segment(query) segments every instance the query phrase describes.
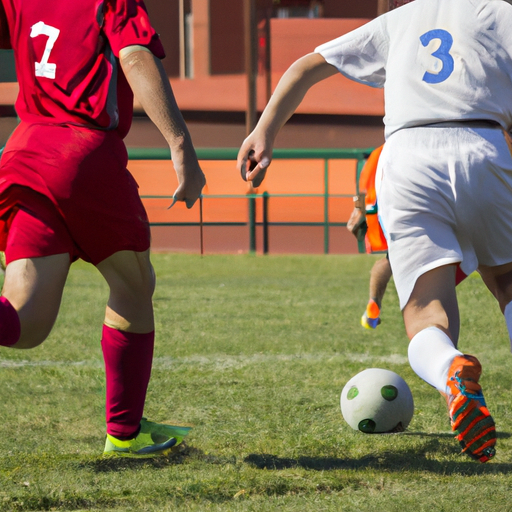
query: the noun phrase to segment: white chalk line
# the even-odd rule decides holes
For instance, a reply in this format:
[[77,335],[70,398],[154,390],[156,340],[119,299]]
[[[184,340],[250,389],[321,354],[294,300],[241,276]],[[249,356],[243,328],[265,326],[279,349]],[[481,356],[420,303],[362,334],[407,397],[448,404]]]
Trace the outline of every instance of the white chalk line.
[[[182,366],[189,366],[208,367],[221,370],[229,368],[241,368],[249,366],[282,362],[293,363],[302,361],[315,363],[338,362],[342,364],[347,361],[364,363],[368,365],[391,364],[396,365],[407,364],[407,358],[405,354],[391,354],[383,356],[377,356],[370,354],[318,353],[286,354],[265,354],[260,353],[248,355],[232,355],[218,354],[189,356],[176,358],[170,357],[155,357],[153,364],[153,369],[167,369]],[[99,360],[75,361],[27,360],[18,360],[0,359],[0,368],[49,367],[60,367],[103,368],[103,362]]]

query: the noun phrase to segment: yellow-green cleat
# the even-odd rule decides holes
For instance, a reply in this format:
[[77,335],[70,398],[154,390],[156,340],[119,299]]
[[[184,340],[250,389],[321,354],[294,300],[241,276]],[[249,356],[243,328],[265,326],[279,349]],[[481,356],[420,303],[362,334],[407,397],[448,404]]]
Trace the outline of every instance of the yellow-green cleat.
[[163,455],[167,455],[174,452],[191,430],[191,427],[174,426],[156,423],[149,421],[145,418],[142,418],[140,431],[136,437],[127,441],[118,439],[111,435],[107,434],[104,452],[104,455],[109,455],[135,457],[149,457]]

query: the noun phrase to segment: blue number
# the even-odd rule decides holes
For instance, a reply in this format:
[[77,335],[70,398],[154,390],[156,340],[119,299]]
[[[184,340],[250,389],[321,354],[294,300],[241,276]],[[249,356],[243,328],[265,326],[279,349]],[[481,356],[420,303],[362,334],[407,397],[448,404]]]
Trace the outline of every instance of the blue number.
[[422,80],[428,83],[435,84],[442,82],[450,76],[454,69],[454,60],[449,52],[453,44],[453,38],[449,32],[441,29],[435,29],[423,34],[420,38],[421,43],[425,48],[434,39],[439,39],[441,43],[440,47],[431,54],[442,62],[442,68],[437,74],[426,72],[423,77]]

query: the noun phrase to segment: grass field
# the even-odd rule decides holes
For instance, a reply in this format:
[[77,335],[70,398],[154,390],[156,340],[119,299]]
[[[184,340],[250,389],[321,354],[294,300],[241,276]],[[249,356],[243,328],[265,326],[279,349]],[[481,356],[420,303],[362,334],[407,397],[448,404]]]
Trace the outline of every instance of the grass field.
[[[78,262],[72,267],[60,315],[52,335],[42,346],[31,351],[0,350],[0,511],[56,510],[113,511],[384,511],[447,512],[512,511],[512,395],[512,361],[506,329],[496,304],[479,279],[471,276],[459,288],[461,312],[461,350],[478,355],[484,367],[482,380],[488,404],[498,428],[498,452],[494,460],[482,465],[462,455],[452,437],[443,398],[413,374],[406,361],[407,343],[394,287],[391,283],[383,305],[383,323],[375,332],[362,329],[358,321],[366,303],[369,272],[375,258],[368,256],[207,256],[162,254],[153,256],[159,282],[156,289],[157,340],[153,373],[145,413],[153,420],[194,425],[187,452],[178,458],[150,460],[104,459],[101,455],[104,439],[104,378],[99,340],[107,289],[94,268]],[[415,413],[408,430],[403,434],[367,435],[350,430],[340,415],[339,394],[348,378],[368,367],[388,368],[405,377],[415,398]]]

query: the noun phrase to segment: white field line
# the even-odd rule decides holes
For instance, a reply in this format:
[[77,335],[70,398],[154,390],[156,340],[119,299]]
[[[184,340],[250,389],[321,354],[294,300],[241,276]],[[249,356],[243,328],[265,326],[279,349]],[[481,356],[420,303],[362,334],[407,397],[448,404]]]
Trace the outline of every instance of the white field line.
[[[249,366],[280,362],[298,362],[303,361],[314,362],[358,362],[376,366],[383,364],[407,364],[407,357],[403,354],[392,354],[385,356],[375,356],[370,354],[316,353],[306,353],[304,354],[260,354],[233,356],[222,354],[215,354],[204,356],[199,355],[178,358],[166,357],[155,357],[153,364],[154,369],[167,369],[180,366],[187,366],[210,367],[221,370],[229,368],[241,368]],[[58,367],[73,366],[85,368],[102,368],[104,363],[100,360],[76,361],[72,362],[68,361],[29,360],[16,360],[0,359],[0,368],[47,367]]]

